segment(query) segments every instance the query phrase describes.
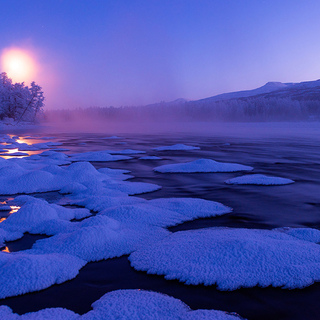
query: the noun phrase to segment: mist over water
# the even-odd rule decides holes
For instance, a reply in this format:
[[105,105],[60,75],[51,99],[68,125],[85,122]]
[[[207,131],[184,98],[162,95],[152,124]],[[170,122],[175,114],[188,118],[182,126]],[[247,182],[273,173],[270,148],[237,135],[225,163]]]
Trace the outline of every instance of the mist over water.
[[138,119],[133,119],[131,122],[130,119],[121,120],[117,119],[106,119],[97,117],[78,114],[72,112],[65,117],[61,117],[52,113],[47,116],[46,120],[41,123],[41,130],[49,132],[98,133],[119,134],[155,134],[166,133],[174,135],[179,134],[200,135],[231,136],[246,137],[253,139],[256,137],[281,137],[290,136],[298,138],[302,136],[310,136],[315,138],[319,136],[320,122],[316,121],[287,121],[243,122],[217,121],[213,122],[170,119],[165,120],[161,119],[158,121],[147,116],[142,116]]

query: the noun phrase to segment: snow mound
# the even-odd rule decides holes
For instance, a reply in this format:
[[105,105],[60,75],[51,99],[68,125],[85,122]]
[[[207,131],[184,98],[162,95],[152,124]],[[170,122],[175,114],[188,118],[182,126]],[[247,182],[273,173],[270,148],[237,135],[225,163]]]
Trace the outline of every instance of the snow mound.
[[113,189],[118,190],[125,193],[129,195],[133,195],[151,192],[161,189],[161,186],[155,184],[139,182],[128,182],[125,181],[121,182],[112,182],[106,183],[106,187],[110,189]]
[[[127,182],[120,181],[132,177],[123,175],[122,171],[113,171],[109,169],[97,171],[89,162],[76,162],[67,167],[59,167],[55,165],[43,166],[38,167],[38,160],[34,161],[37,164],[33,165],[28,162],[22,162],[23,159],[17,159],[21,161],[14,162],[0,158],[0,194],[9,194],[26,193],[26,194],[38,192],[57,191],[62,190],[64,193],[72,191],[83,191],[83,195],[106,195],[121,196],[128,195],[119,190],[123,190],[129,194],[134,194],[154,191],[160,188],[158,185],[145,183],[136,182],[131,185]],[[44,161],[51,161],[47,156],[43,156]],[[64,156],[58,153],[48,157]]]
[[247,175],[230,179],[225,181],[225,183],[230,184],[235,184],[244,185],[248,184],[259,185],[284,185],[294,183],[294,181],[293,180],[279,177],[267,176],[260,174],[250,174],[252,175]]
[[197,199],[182,199],[177,198],[175,199],[159,199],[133,204],[135,205],[124,205],[117,207],[112,207],[99,213],[122,222],[131,224],[136,223],[143,225],[147,225],[165,227],[173,226],[183,222],[193,220],[202,217],[212,217],[224,214],[231,211],[231,209],[221,204],[216,202]]
[[111,155],[109,151],[94,151],[92,152],[88,152],[70,155],[69,159],[74,162],[75,161],[94,161],[101,162],[114,161],[127,160],[131,159],[131,157],[118,155]]
[[160,151],[167,151],[184,150],[196,150],[201,149],[198,147],[185,145],[183,144],[177,144],[169,146],[165,146],[154,148],[153,149],[153,150]]
[[49,308],[41,310],[37,312],[32,312],[19,316],[18,314],[14,314],[10,308],[6,306],[0,306],[0,319],[7,320],[74,320],[79,319],[79,315],[77,314],[72,311],[62,308]]
[[145,157],[141,157],[138,159],[143,160],[162,160],[162,158],[155,156],[143,156]]
[[77,275],[79,270],[86,264],[86,262],[74,256],[61,254],[38,254],[31,250],[14,253],[8,253],[0,252],[0,299],[4,298],[44,289],[54,284],[58,284],[64,282],[73,278]]
[[119,290],[110,292],[106,294],[92,304],[93,310],[81,316],[69,310],[61,308],[50,308],[22,315],[14,314],[10,308],[6,306],[0,306],[0,318],[8,320],[44,320],[73,320],[77,319],[82,320],[102,320],[106,319],[111,320],[121,319],[140,320],[151,320],[155,319],[164,320],[184,319],[203,320],[230,320],[243,319],[234,314],[229,314],[225,312],[213,310],[192,310],[184,303],[180,300],[174,298],[163,294],[150,291],[139,290]]
[[211,228],[202,230],[177,232],[154,244],[140,248],[129,256],[132,265],[135,269],[145,271],[152,274],[165,275],[165,279],[176,279],[187,284],[200,285],[198,284],[211,285],[216,284],[219,290],[234,290],[241,287],[268,286],[281,287],[289,289],[302,288],[310,285],[316,281],[320,281],[320,246],[310,242],[301,240],[297,238],[275,230],[234,229],[230,228]]
[[83,220],[75,226],[75,231],[67,233],[61,233],[46,239],[39,240],[33,245],[32,249],[39,253],[45,254],[52,253],[60,253],[75,256],[88,262],[117,257],[130,253],[140,247],[153,242],[157,242],[169,234],[169,232],[161,228],[151,227],[146,228],[137,224],[125,224],[103,215],[100,215]]
[[90,216],[91,214],[89,210],[76,208],[75,209],[65,208],[55,204],[50,204],[44,200],[24,195],[16,197],[15,201],[13,202],[22,206],[18,211],[13,213],[5,220],[0,224],[0,228],[9,232],[20,232],[38,233],[52,235],[52,232],[47,232],[43,227],[44,222],[51,220],[62,220],[69,221],[73,219],[81,219]]
[[80,320],[107,319],[128,319],[132,320],[151,319],[163,320],[178,319],[185,319],[204,320],[208,319],[223,320],[232,320],[239,319],[239,317],[225,313],[225,312],[213,310],[199,310],[193,311],[184,303],[180,300],[174,298],[163,294],[149,291],[139,290],[117,290],[106,294],[101,298],[92,304],[93,310],[82,316]]
[[253,170],[253,167],[243,165],[234,163],[223,163],[219,162],[209,159],[199,159],[194,161],[185,163],[172,164],[164,165],[152,169],[157,172],[164,173],[200,173],[221,172],[228,172],[245,171],[249,171]]
[[104,210],[100,214],[117,220],[127,224],[133,224],[138,223],[139,225],[164,227],[175,225],[182,222],[186,220],[182,214],[172,211],[151,206],[145,203],[138,203],[134,205],[129,205],[111,208]]
[[201,199],[195,198],[162,198],[158,199],[154,199],[149,201],[149,205],[155,206],[160,208],[169,210],[177,212],[181,214],[185,217],[185,221],[189,220],[193,220],[197,218],[201,218],[218,216],[232,211],[232,209],[220,203],[208,200]]
[[99,212],[109,208],[114,207],[125,205],[134,205],[134,204],[146,202],[146,200],[142,198],[134,197],[125,197],[127,196],[119,197],[115,197],[104,195],[91,195],[87,196],[85,195],[83,196],[75,196],[65,202],[66,203],[85,207],[92,211]]

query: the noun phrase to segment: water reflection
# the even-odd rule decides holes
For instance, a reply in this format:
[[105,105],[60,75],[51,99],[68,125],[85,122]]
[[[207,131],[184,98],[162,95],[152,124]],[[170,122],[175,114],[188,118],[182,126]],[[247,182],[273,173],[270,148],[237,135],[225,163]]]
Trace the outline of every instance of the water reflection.
[[[11,214],[16,212],[22,207],[18,206],[10,206],[11,212],[10,210],[9,215],[11,215]],[[1,217],[0,219],[0,223],[7,219],[7,217]],[[1,204],[6,204],[5,200],[4,203]]]
[[21,144],[24,143],[30,145],[32,145],[32,142],[29,140],[22,138],[24,137],[18,137],[20,138],[15,141]]
[[21,207],[19,206],[10,206],[11,210],[9,213],[10,214],[17,212]]

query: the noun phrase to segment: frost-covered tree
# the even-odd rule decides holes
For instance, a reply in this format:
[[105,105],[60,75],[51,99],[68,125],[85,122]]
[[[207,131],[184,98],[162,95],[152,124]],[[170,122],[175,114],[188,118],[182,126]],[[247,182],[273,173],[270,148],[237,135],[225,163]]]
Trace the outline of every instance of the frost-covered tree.
[[34,121],[38,113],[41,112],[44,106],[44,98],[42,88],[34,82],[31,83],[31,87],[25,86],[24,82],[20,83],[12,83],[12,80],[8,77],[6,73],[0,73],[0,119],[10,118],[17,122],[24,121]]

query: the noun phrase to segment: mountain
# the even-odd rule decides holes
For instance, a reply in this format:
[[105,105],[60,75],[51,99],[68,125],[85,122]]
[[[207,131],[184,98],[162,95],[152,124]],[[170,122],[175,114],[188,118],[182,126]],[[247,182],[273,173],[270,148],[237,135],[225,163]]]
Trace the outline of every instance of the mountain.
[[196,101],[203,102],[211,102],[227,100],[234,99],[245,99],[258,97],[271,98],[290,98],[293,100],[320,100],[320,78],[319,80],[297,83],[268,82],[263,86],[256,89],[221,94],[211,97],[203,99]]
[[221,94],[211,97],[203,99],[200,100],[204,100],[209,99],[212,101],[217,101],[226,100],[230,99],[247,97],[268,93],[274,91],[284,89],[294,84],[289,83],[273,82],[269,82],[264,85],[264,86],[251,90],[240,91]]
[[320,101],[320,80],[315,80],[317,81],[312,81],[297,83],[292,84],[283,89],[275,90],[265,94],[256,95],[251,97],[276,98],[282,99],[286,98],[290,98],[292,100],[307,101]]

